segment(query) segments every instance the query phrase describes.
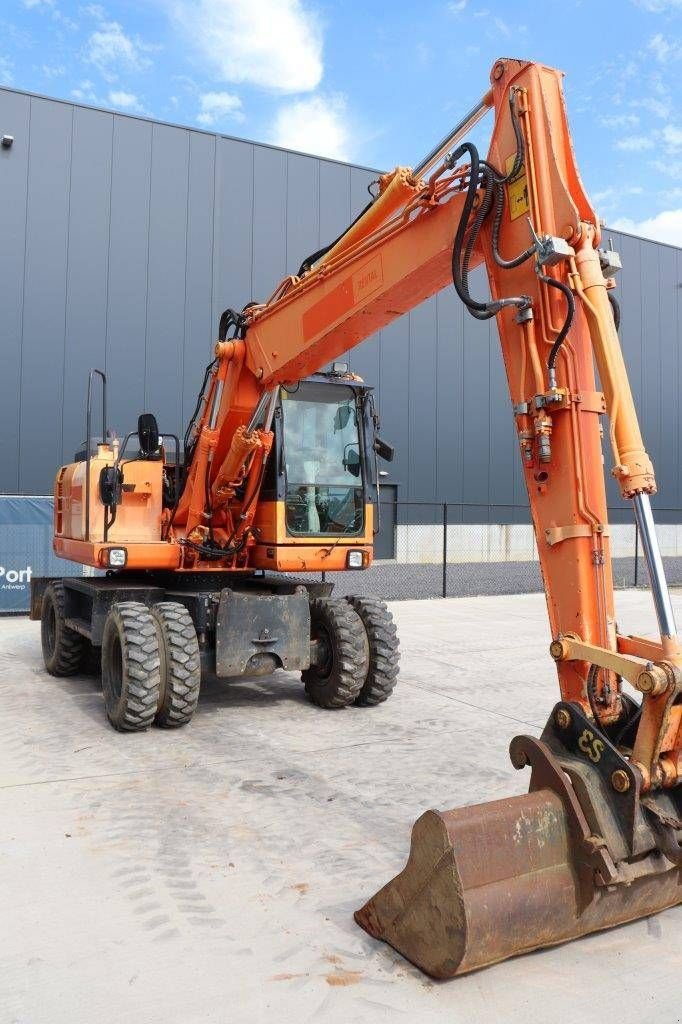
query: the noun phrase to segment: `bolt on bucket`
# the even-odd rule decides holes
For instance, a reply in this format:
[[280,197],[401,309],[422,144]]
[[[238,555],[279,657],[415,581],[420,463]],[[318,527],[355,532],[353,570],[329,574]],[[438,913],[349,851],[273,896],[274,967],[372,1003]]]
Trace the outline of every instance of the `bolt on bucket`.
[[[413,826],[410,854],[405,868],[354,914],[359,925],[375,938],[384,940],[424,972],[438,979],[450,978],[538,948],[549,946],[655,913],[682,901],[682,885],[679,866],[655,846],[634,858],[615,864],[601,834],[594,835],[573,795],[560,794],[552,788],[537,788],[522,796],[442,812],[429,810]],[[546,771],[551,755],[546,745],[529,737],[516,737],[528,745],[517,755],[517,768],[537,755]]]

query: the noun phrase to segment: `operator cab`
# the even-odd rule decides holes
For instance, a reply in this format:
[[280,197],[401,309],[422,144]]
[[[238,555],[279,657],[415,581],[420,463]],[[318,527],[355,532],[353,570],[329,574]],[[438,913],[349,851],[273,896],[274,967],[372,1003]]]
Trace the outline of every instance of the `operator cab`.
[[[330,371],[315,374],[292,387],[282,387],[273,422],[275,440],[266,471],[257,518],[258,558],[274,568],[305,569],[306,548],[319,554],[320,542],[339,549],[329,568],[363,568],[370,564],[374,530],[373,507],[377,499],[377,453],[392,459],[392,448],[375,438],[377,422],[372,389],[348,371],[347,365],[335,363]],[[349,565],[346,548],[356,551]]]

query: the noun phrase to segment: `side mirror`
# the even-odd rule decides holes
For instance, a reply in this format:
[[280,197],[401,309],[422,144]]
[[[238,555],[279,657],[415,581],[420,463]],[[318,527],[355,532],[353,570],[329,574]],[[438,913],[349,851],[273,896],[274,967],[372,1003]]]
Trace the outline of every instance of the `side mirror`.
[[395,454],[395,447],[389,444],[377,436],[374,441],[373,448],[378,457],[388,462],[392,462]]
[[99,485],[100,499],[103,505],[111,508],[121,503],[123,475],[121,470],[112,465],[103,467],[100,474]]

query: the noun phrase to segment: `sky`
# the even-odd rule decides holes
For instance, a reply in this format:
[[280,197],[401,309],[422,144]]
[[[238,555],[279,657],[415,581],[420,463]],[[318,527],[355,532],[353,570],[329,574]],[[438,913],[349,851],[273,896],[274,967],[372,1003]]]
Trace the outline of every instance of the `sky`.
[[[416,164],[486,90],[491,66],[499,56],[527,57],[564,70],[569,116],[581,174],[600,215],[612,227],[682,246],[682,0],[422,0],[418,3],[353,0],[111,0],[102,4],[52,0],[2,0],[0,7],[0,84],[358,163],[376,169]],[[476,129],[476,142],[485,145],[485,122]]]

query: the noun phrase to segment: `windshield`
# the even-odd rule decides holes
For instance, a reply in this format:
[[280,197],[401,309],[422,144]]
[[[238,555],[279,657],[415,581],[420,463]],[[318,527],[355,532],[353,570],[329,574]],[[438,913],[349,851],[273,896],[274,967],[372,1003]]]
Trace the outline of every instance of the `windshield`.
[[342,534],[359,534],[364,526],[364,512],[359,433],[355,394],[350,387],[304,382],[295,393],[282,391],[286,485],[285,507],[287,528],[290,533],[299,535]]

